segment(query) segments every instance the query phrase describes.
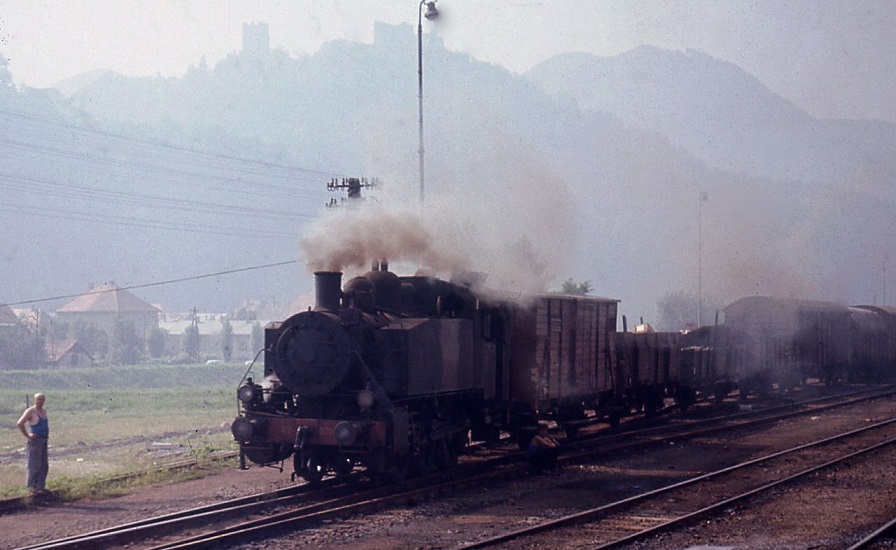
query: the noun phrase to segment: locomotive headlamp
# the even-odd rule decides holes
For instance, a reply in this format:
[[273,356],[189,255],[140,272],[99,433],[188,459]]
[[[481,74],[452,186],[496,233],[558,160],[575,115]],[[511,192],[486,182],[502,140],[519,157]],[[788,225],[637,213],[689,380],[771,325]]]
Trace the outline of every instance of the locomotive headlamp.
[[374,405],[375,399],[375,395],[373,391],[366,389],[358,393],[357,398],[357,403],[361,409],[368,409]]
[[238,388],[237,394],[238,400],[245,404],[249,404],[256,400],[258,388],[255,385],[245,384]]
[[356,425],[350,422],[340,422],[336,427],[334,433],[335,438],[340,445],[345,446],[350,445],[354,442],[358,435],[358,429]]

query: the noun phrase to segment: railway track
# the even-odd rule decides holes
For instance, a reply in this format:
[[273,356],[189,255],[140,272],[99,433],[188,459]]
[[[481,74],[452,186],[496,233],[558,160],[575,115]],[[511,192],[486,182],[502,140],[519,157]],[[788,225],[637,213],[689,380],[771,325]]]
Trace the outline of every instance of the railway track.
[[742,501],[802,480],[822,470],[846,463],[861,456],[896,445],[896,417],[862,428],[757,458],[638,495],[487,539],[476,541],[461,547],[467,549],[491,547],[522,539],[531,547],[546,545],[539,537],[550,534],[550,547],[567,535],[571,540],[588,541],[592,549],[608,549],[643,541],[663,531],[681,527],[713,514],[717,514]]
[[878,528],[874,530],[855,544],[849,547],[848,550],[872,550],[876,548],[893,548],[896,544],[896,518],[894,518]]
[[[411,480],[404,484],[383,487],[357,482],[346,485],[330,480],[318,487],[304,485],[159,517],[32,546],[27,548],[106,548],[132,544],[156,548],[196,548],[219,547],[300,530],[327,521],[414,502],[488,483],[500,478],[515,478],[528,474],[524,452],[509,452],[496,456],[463,461],[458,469]],[[661,426],[624,430],[617,434],[586,437],[566,443],[561,458],[562,463],[577,463],[619,452],[671,441],[772,422],[802,414],[814,414],[822,410],[844,406],[894,393],[892,388],[879,388],[849,394],[790,403],[782,406],[693,421],[679,421]]]

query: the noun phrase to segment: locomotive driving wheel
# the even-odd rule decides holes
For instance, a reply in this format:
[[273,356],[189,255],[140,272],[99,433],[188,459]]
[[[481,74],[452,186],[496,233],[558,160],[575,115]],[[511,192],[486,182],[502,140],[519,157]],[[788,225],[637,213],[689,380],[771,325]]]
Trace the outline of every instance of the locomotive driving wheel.
[[415,473],[419,475],[425,475],[434,472],[439,468],[436,456],[436,448],[433,442],[427,440],[419,444],[412,456],[412,466]]
[[300,453],[297,453],[294,458],[294,464],[295,472],[310,483],[319,483],[326,472],[326,467],[312,456],[304,456]]
[[348,477],[354,469],[354,462],[351,458],[345,457],[341,457],[338,461],[334,468],[336,475],[343,478]]

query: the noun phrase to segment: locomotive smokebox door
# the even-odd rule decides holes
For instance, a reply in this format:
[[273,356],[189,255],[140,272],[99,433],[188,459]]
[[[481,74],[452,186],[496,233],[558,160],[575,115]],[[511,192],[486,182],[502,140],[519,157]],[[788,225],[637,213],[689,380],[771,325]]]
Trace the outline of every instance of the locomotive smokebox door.
[[312,311],[296,314],[283,323],[277,343],[277,361],[274,367],[275,373],[283,384],[293,392],[309,397],[316,397],[329,393],[344,379],[350,367],[349,352],[352,348],[351,343],[340,323],[332,315]]

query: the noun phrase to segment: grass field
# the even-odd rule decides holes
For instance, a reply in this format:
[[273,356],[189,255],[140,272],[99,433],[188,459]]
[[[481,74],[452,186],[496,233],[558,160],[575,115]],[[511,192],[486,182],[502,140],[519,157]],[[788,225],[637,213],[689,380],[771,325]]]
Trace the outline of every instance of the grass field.
[[15,425],[31,396],[38,391],[45,393],[50,420],[50,466],[48,489],[66,492],[110,475],[143,470],[152,465],[179,458],[206,457],[219,450],[235,450],[229,431],[229,423],[237,413],[235,390],[246,369],[243,365],[215,365],[109,367],[65,370],[0,371],[0,415],[4,420],[0,426],[0,498],[24,494],[25,468],[25,439]]

